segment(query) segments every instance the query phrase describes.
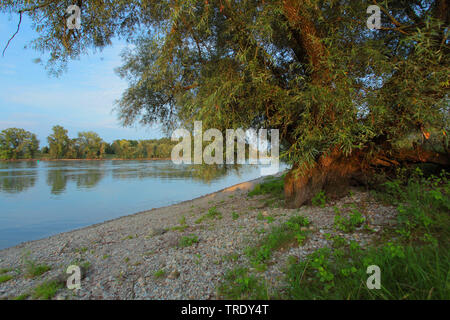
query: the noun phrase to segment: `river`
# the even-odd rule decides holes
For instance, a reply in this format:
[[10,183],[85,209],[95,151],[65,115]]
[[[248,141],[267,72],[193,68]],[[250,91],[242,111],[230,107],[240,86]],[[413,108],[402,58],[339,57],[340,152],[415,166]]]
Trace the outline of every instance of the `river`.
[[169,205],[208,194],[238,183],[261,177],[260,167],[255,165],[229,166],[200,166],[176,165],[169,161],[131,161],[106,160],[104,161],[46,161],[0,162],[0,249],[16,245],[25,241],[40,239],[56,234],[138,212]]

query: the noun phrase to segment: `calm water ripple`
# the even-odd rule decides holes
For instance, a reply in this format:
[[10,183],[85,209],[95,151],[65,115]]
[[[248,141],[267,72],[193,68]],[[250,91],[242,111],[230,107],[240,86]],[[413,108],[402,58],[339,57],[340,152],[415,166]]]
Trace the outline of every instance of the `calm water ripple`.
[[245,165],[239,167],[229,166],[201,166],[175,165],[169,161],[111,161],[102,161],[0,162],[0,249],[12,246],[25,241],[33,240],[112,219],[122,216],[195,198],[260,176],[260,167]]

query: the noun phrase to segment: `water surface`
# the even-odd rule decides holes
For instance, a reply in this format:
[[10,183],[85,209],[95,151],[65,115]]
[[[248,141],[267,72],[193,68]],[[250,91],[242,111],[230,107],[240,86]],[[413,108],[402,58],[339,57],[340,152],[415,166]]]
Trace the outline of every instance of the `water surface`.
[[175,165],[170,161],[111,161],[102,161],[0,162],[0,249],[12,246],[25,241],[34,240],[130,214],[195,198],[260,176],[260,166],[243,165],[238,168],[231,166],[199,166]]

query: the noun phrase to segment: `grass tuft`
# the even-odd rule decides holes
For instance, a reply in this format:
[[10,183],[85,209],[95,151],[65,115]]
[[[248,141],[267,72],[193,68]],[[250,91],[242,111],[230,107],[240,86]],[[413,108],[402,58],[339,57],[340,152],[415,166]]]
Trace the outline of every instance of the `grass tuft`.
[[51,281],[47,281],[43,283],[38,286],[33,290],[32,297],[35,299],[39,299],[48,300],[54,297],[59,289],[63,288],[63,284],[59,281],[55,280]]
[[48,271],[51,270],[51,267],[45,264],[38,264],[35,262],[27,259],[26,264],[25,277],[30,278],[34,278],[42,275]]
[[248,268],[238,267],[227,272],[225,276],[225,281],[218,289],[218,295],[228,299],[239,300],[259,300],[268,299],[268,293],[267,286],[265,281],[249,273]]
[[14,278],[12,275],[0,275],[0,284],[8,281]]
[[248,196],[252,197],[256,195],[266,195],[266,194],[282,199],[284,198],[284,175],[280,177],[269,177],[265,179],[265,181],[257,185],[256,185],[254,189],[248,193]]
[[191,236],[184,236],[180,239],[179,244],[180,247],[188,247],[193,245],[194,244],[199,242],[198,236],[194,235],[189,235]]

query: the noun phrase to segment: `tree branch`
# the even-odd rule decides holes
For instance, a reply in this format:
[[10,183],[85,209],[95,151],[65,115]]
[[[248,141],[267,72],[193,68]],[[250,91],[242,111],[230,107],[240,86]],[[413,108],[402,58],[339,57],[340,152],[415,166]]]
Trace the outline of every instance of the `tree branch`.
[[5,52],[8,47],[10,43],[13,39],[18,33],[19,32],[22,19],[22,13],[24,12],[20,11],[19,12],[19,17],[20,15],[19,21],[16,32],[13,35],[8,41],[3,51],[2,56],[4,56]]

